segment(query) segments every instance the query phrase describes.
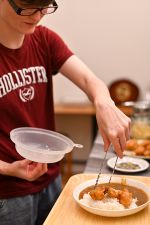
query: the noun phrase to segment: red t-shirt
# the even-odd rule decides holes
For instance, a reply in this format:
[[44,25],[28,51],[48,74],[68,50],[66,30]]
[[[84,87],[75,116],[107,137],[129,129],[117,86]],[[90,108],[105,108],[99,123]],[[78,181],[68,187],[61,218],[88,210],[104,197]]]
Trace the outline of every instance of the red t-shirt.
[[[56,74],[65,61],[73,54],[59,36],[54,32],[43,26],[38,26],[33,34],[25,36],[23,44],[21,48],[13,50],[7,48],[0,44],[0,160],[11,163],[11,162],[22,159],[22,158],[16,151],[14,143],[10,139],[9,135],[11,130],[18,127],[37,127],[51,130],[55,130],[54,120],[53,97],[52,75]],[[0,175],[0,199],[26,195],[37,192],[47,186],[59,173],[59,163],[49,164],[49,169],[47,173],[32,183],[19,178]]]

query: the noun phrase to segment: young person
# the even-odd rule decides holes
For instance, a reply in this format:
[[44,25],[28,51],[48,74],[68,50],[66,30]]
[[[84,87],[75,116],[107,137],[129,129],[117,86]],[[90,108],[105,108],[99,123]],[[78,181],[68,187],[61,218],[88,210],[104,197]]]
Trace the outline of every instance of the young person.
[[56,2],[52,0],[0,0],[0,119],[0,215],[0,225],[41,225],[55,202],[61,190],[61,185],[59,173],[59,163],[50,164],[34,163],[22,158],[16,151],[14,145],[9,138],[9,134],[12,129],[19,127],[37,127],[51,130],[55,130],[54,120],[52,76],[59,72],[68,78],[76,85],[84,91],[95,106],[98,126],[104,142],[105,151],[107,150],[111,142],[117,154],[121,157],[127,141],[129,137],[130,123],[130,119],[123,114],[115,105],[111,99],[107,88],[103,81],[97,78],[92,72],[67,46],[58,34],[51,30],[45,27],[37,25],[44,15],[53,13],[57,10],[58,6]]

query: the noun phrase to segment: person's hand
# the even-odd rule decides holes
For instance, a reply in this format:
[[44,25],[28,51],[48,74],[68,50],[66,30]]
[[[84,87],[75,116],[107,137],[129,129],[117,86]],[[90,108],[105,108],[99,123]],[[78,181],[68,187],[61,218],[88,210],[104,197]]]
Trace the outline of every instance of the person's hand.
[[22,160],[16,161],[12,163],[8,163],[1,161],[0,162],[0,168],[1,174],[12,176],[13,176],[24,179],[29,181],[33,181],[37,179],[41,176],[47,172],[48,168],[46,163],[41,163],[31,162],[30,160],[24,159]]
[[124,149],[126,148],[126,142],[130,137],[130,128],[131,120],[121,111],[117,108],[113,102],[114,101],[108,101],[110,102],[101,103],[96,105],[96,116],[99,129],[100,132],[104,142],[104,149],[107,151],[111,143],[112,143],[113,146],[115,151],[120,158],[122,158]]

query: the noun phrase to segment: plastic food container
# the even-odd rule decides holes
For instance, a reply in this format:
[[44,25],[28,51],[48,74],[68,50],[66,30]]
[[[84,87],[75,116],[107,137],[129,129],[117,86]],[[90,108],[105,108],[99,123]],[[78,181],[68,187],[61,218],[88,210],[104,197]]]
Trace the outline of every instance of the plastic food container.
[[16,151],[23,157],[30,160],[35,162],[48,163],[53,163],[59,161],[63,158],[65,154],[71,152],[74,147],[82,148],[83,146],[79,144],[75,144],[72,140],[65,136],[59,133],[52,131],[46,130],[46,129],[27,127],[20,127],[22,128],[17,128],[13,130],[10,132],[10,136],[11,140],[15,143]]

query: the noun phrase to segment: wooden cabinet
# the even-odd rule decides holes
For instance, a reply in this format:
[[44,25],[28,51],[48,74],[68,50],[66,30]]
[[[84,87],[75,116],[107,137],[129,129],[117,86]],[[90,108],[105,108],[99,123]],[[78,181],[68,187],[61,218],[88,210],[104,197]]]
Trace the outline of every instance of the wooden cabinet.
[[[82,104],[68,104],[62,103],[58,103],[56,104],[55,105],[55,114],[58,115],[88,115],[95,116],[95,106],[94,108],[93,104],[88,103]],[[132,108],[130,107],[122,106],[118,106],[118,108],[124,112],[127,116],[131,116],[133,112]]]

